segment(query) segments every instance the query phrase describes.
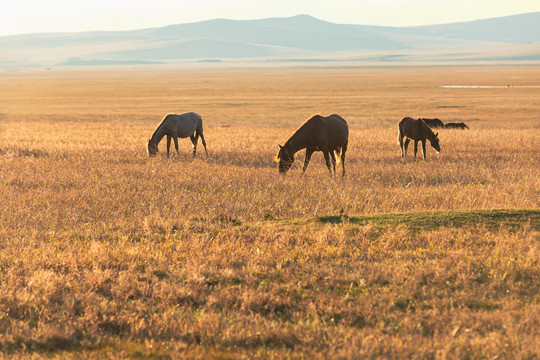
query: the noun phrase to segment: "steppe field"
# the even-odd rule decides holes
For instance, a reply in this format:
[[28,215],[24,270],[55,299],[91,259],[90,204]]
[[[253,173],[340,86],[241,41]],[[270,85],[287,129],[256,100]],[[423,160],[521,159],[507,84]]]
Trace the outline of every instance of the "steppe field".
[[[16,358],[79,358],[232,359],[246,358],[533,359],[540,358],[540,66],[373,68],[218,68],[109,68],[0,71],[0,356]],[[345,177],[331,177],[320,152],[315,153],[307,171],[302,176],[303,150],[286,176],[280,176],[274,158],[279,148],[305,120],[316,114],[338,113],[348,121],[350,130]],[[146,143],[166,113],[201,113],[209,154],[207,158],[200,143],[194,160],[189,139],[179,139],[180,155],[166,159],[166,138],[156,158],[147,157]],[[428,145],[427,160],[400,157],[396,125],[403,116],[439,118],[445,122],[466,122],[471,130],[438,129],[442,152],[438,154]]]

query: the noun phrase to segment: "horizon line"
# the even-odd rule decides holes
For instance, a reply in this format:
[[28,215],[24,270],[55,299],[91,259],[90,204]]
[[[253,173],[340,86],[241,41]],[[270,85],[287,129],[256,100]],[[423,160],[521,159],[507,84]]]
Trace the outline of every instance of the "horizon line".
[[387,27],[385,28],[416,28],[430,26],[435,26],[457,24],[472,22],[495,19],[499,19],[517,16],[533,14],[540,14],[540,11],[534,11],[532,12],[518,13],[507,15],[483,18],[479,18],[471,20],[458,21],[439,23],[426,24],[422,25],[397,26],[370,24],[361,24],[332,22],[306,13],[300,13],[295,15],[289,16],[245,19],[219,18],[212,18],[204,20],[178,23],[173,23],[162,26],[137,28],[118,30],[94,30],[72,31],[53,31],[31,32],[26,32],[3,35],[0,34],[0,38],[21,36],[36,35],[65,34],[105,33],[117,33],[148,30],[153,29],[160,29],[173,26],[196,24],[221,20],[235,22],[248,22],[281,19],[291,19],[299,17],[306,17],[331,24],[339,25],[358,26]]

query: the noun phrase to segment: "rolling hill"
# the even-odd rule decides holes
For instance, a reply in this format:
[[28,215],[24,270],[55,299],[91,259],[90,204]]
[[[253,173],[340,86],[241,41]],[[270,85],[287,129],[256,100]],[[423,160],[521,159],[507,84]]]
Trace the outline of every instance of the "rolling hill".
[[393,27],[337,24],[302,15],[286,18],[271,18],[259,20],[236,20],[218,19],[201,22],[130,31],[66,33],[46,33],[26,34],[0,37],[0,68],[52,65],[146,64],[185,61],[321,61],[336,60],[388,62],[424,60],[431,61],[449,61],[540,60],[540,12],[468,22],[416,27]]

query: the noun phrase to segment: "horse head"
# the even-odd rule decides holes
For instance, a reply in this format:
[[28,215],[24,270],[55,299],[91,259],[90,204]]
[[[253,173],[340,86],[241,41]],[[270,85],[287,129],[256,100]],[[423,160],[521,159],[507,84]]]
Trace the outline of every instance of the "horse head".
[[275,160],[279,161],[279,172],[283,174],[284,174],[289,170],[291,166],[294,161],[294,156],[288,147],[286,143],[285,146],[278,145],[280,149],[277,156]]
[[148,141],[148,155],[151,157],[156,156],[157,152],[159,151],[158,148],[157,143],[153,142],[150,138]]
[[432,137],[429,139],[432,147],[439,153],[441,150],[439,142],[438,133],[439,132],[435,133],[434,133],[433,137]]

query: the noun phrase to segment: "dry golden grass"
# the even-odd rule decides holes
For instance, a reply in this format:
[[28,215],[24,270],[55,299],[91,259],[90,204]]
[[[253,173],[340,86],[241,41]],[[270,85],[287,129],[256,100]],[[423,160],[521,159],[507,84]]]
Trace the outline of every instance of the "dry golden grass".
[[[107,70],[0,73],[0,334],[0,353],[10,356],[228,358],[314,357],[461,358],[538,358],[539,317],[538,312],[539,269],[538,210],[526,210],[516,226],[499,225],[455,211],[460,220],[453,226],[417,227],[413,223],[432,210],[538,209],[540,184],[539,129],[540,67],[397,69]],[[280,177],[272,157],[297,126],[314,113],[340,113],[351,127],[346,179],[329,177],[320,153],[315,154],[305,176],[300,174],[301,153],[287,177]],[[210,158],[200,149],[193,161],[189,139],[180,140],[181,158],[164,159],[165,141],[157,158],[146,157],[146,142],[165,113],[195,111],[202,114]],[[440,130],[442,153],[428,149],[428,161],[400,160],[396,124],[405,115],[441,118],[444,122],[466,121],[471,131]],[[362,214],[411,213],[411,223],[371,220],[367,223],[354,220]],[[450,90],[442,85],[483,85],[512,87]],[[324,216],[334,216],[341,221],[326,221]]]

